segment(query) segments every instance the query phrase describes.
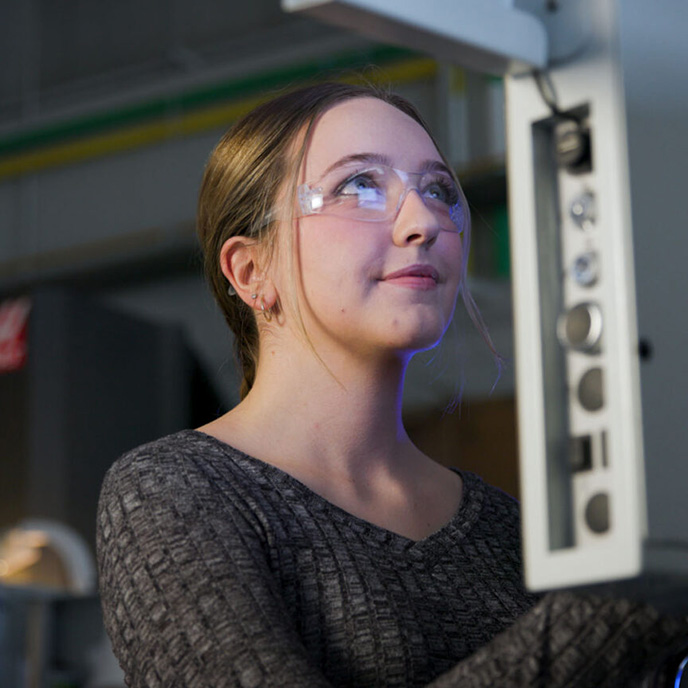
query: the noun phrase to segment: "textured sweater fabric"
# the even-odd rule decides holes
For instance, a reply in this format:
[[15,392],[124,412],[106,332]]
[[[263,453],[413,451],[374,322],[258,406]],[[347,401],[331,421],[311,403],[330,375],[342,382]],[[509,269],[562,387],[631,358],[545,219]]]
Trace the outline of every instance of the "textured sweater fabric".
[[472,474],[462,472],[464,491],[461,506],[448,525],[418,543],[357,518],[330,503],[281,470],[196,431],[184,431],[129,452],[110,468],[102,489],[98,519],[98,548],[100,587],[106,627],[130,687],[187,686],[404,688],[431,685],[437,688],[493,686],[629,685],[627,666],[636,678],[665,646],[685,629],[678,620],[662,620],[651,610],[623,603],[561,595],[538,601],[521,584],[518,503]]

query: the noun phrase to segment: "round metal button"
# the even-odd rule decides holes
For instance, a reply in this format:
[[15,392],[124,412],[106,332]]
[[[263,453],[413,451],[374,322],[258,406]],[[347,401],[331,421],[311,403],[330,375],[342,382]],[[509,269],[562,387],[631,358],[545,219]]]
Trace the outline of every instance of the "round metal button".
[[609,495],[605,492],[600,492],[591,497],[586,506],[585,511],[585,521],[590,530],[596,533],[600,534],[609,530],[610,526],[609,503]]
[[577,393],[578,399],[583,408],[589,411],[597,411],[602,408],[604,404],[603,387],[603,376],[601,368],[596,367],[586,371],[579,381]]
[[558,323],[558,336],[563,345],[582,351],[594,351],[598,349],[602,334],[602,327],[603,321],[600,307],[593,303],[581,303],[573,307],[560,317]]

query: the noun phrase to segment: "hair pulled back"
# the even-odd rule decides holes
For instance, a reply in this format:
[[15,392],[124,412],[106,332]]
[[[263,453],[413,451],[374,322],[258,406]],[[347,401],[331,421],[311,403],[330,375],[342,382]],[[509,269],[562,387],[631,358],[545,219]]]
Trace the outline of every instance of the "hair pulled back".
[[[433,137],[423,119],[414,106],[404,98],[375,86],[328,82],[304,87],[281,95],[258,106],[234,124],[219,142],[208,160],[202,181],[198,205],[197,230],[204,256],[205,273],[214,296],[234,336],[235,351],[243,373],[240,394],[242,400],[253,386],[259,357],[259,332],[254,310],[239,298],[228,293],[228,283],[222,271],[219,258],[223,244],[232,236],[244,236],[262,244],[270,257],[274,251],[278,222],[271,221],[284,183],[296,180],[303,158],[310,130],[319,116],[338,103],[357,98],[377,98],[395,107],[415,120]],[[464,257],[468,254],[469,224],[467,220],[464,235]],[[294,152],[297,139],[304,132],[305,136],[300,151]]]

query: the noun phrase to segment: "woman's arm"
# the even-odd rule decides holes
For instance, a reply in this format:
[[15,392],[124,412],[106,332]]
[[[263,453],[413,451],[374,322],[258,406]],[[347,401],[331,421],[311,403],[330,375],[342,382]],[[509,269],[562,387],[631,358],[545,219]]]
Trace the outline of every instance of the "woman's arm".
[[432,688],[520,688],[527,686],[550,688],[647,688],[674,684],[654,682],[661,673],[662,664],[680,650],[688,649],[688,620],[684,617],[661,615],[652,607],[626,600],[617,600],[565,592],[549,594],[510,628],[433,683]]
[[212,479],[192,461],[140,451],[121,460],[108,473],[101,493],[98,521],[98,545],[100,586],[105,624],[130,688],[225,686],[300,687],[326,688],[330,685],[308,659],[276,587],[264,550],[264,535],[249,511],[212,485]]

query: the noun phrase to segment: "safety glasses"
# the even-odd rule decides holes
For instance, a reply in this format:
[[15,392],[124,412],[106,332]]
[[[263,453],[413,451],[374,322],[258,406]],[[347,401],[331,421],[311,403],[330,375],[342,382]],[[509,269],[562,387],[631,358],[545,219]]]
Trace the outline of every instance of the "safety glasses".
[[440,169],[423,172],[408,172],[382,164],[361,165],[356,163],[339,166],[325,174],[319,181],[301,184],[298,189],[299,216],[319,214],[370,222],[394,221],[409,191],[416,191],[427,207],[436,217],[440,228],[447,231],[462,232],[466,222],[463,196],[454,178],[446,172]]

